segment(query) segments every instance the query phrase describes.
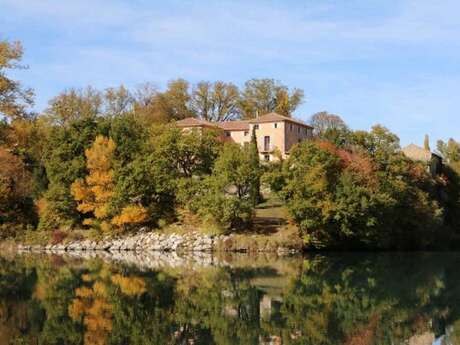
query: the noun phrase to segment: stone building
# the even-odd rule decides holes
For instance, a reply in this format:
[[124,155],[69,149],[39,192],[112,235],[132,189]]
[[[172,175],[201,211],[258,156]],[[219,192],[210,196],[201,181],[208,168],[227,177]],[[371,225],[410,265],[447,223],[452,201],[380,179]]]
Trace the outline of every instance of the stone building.
[[285,159],[293,145],[312,137],[314,128],[301,121],[275,113],[269,113],[264,115],[250,120],[246,120],[219,122],[210,122],[193,118],[188,118],[181,120],[176,123],[178,127],[188,130],[197,129],[201,130],[210,129],[218,130],[222,132],[222,139],[225,141],[234,142],[243,145],[250,144],[253,129],[256,135],[260,158],[266,161],[271,161],[275,159],[277,151]]
[[415,161],[419,161],[425,163],[429,172],[434,176],[438,175],[442,173],[443,159],[442,155],[438,153],[427,150],[414,144],[410,144],[402,149],[402,152],[409,158]]

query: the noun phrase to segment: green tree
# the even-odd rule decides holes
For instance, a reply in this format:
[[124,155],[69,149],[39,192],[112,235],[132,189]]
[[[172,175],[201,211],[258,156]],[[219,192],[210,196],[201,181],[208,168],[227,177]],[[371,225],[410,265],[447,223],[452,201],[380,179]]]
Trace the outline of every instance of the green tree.
[[112,201],[112,212],[117,214],[122,213],[123,208],[132,205],[137,205],[147,210],[147,218],[143,220],[154,224],[161,218],[172,218],[175,211],[176,178],[179,176],[170,169],[170,163],[167,157],[161,156],[151,153],[141,156],[117,170],[114,197]]
[[70,186],[75,180],[86,176],[85,149],[89,148],[94,141],[98,132],[98,125],[94,118],[86,118],[71,122],[65,127],[53,127],[45,150],[44,161],[47,177],[49,181],[48,189],[44,195],[44,205],[40,218],[40,227],[44,229],[50,229],[65,225],[70,225],[75,224],[81,221],[81,217],[76,208],[76,203],[70,192]]
[[442,139],[437,142],[437,148],[439,152],[443,155],[447,162],[447,163],[451,163],[453,164],[457,162],[460,162],[460,144],[453,139],[451,137],[446,144]]
[[440,235],[443,211],[436,195],[433,181],[422,164],[412,162],[404,157],[397,149],[397,140],[393,134],[380,127],[375,127],[371,133],[358,132],[356,142],[360,142],[362,146],[349,150],[340,149],[328,142],[305,142],[293,149],[283,167],[283,180],[285,184],[281,189],[281,193],[292,216],[298,225],[304,237],[306,244],[314,247],[345,248],[425,248],[435,244],[435,238]]
[[260,188],[261,170],[259,152],[257,145],[257,140],[256,136],[255,129],[253,129],[249,149],[249,157],[251,168],[251,173],[248,175],[251,177],[250,198],[254,208],[259,203],[261,198],[260,193]]
[[151,143],[154,153],[159,157],[168,157],[171,173],[177,172],[179,176],[191,177],[197,175],[210,174],[215,160],[220,152],[221,144],[218,138],[219,132],[209,131],[200,132],[196,130],[184,132],[177,128],[171,127],[159,127],[152,130]]
[[254,169],[249,148],[243,148],[239,145],[235,144],[226,144],[215,163],[212,175],[203,182],[203,194],[199,212],[204,216],[210,216],[217,222],[227,228],[240,228],[249,224],[252,217],[252,205],[253,201],[251,198],[254,186],[254,182],[260,178],[260,171]]

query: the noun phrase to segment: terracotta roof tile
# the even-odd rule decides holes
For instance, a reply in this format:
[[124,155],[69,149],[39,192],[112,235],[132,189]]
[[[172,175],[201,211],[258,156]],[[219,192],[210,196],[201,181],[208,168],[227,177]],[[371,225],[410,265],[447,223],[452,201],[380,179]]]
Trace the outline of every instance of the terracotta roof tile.
[[265,123],[269,122],[286,121],[298,124],[299,125],[310,128],[314,128],[302,121],[292,118],[278,114],[278,113],[273,112],[261,116],[257,118],[249,120],[250,123]]
[[217,125],[223,129],[225,130],[236,131],[248,131],[249,129],[249,121],[245,121],[241,120],[242,121],[230,121],[218,122]]
[[191,117],[177,121],[176,124],[177,126],[182,127],[200,127],[204,126],[209,127],[217,127],[217,125],[208,121],[203,120]]

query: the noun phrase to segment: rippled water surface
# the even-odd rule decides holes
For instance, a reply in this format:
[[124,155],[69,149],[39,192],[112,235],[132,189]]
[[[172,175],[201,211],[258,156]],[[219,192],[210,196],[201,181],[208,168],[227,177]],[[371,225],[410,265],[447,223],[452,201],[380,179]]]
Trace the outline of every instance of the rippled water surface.
[[348,254],[299,256],[285,258],[262,256],[229,255],[224,257],[207,255],[182,257],[174,254],[81,254],[77,255],[37,254],[4,254],[0,256],[0,344],[272,344],[333,344],[354,345],[407,344],[411,345],[460,344],[460,254]]

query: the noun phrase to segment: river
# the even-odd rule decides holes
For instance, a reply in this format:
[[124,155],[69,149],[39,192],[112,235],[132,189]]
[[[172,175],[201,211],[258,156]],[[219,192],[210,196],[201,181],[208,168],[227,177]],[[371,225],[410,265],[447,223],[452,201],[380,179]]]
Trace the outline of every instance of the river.
[[383,345],[387,344],[438,345],[460,344],[460,253],[386,253],[382,254],[348,253],[283,257],[245,254],[214,255],[208,254],[182,256],[171,253],[101,253],[41,254],[11,253],[0,254],[0,344],[42,344],[46,345],[81,344],[93,345],[116,344],[300,344]]

